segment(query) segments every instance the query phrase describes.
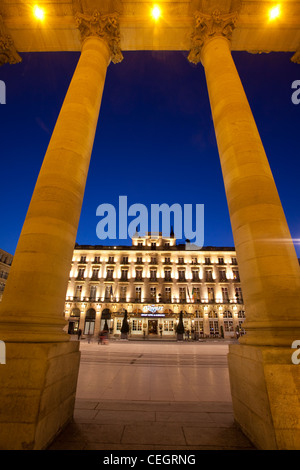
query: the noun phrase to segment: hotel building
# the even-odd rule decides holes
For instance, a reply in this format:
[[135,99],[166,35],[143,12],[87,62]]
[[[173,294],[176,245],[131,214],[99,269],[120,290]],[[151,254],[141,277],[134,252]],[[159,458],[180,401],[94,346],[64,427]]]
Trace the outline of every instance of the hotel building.
[[0,250],[0,302],[2,299],[3,293],[6,283],[12,262],[14,256],[1,249]]
[[89,334],[97,337],[104,326],[109,328],[111,336],[119,337],[125,312],[128,318],[131,338],[149,336],[174,337],[180,313],[182,311],[185,330],[194,338],[216,336],[233,337],[237,331],[243,332],[242,326],[245,315],[236,254],[233,248],[223,248],[205,247],[200,250],[189,251],[184,244],[177,244],[174,237],[167,238],[160,236],[149,236],[132,238],[132,246],[100,246],[76,245],[73,258],[65,306],[65,317],[68,322],[68,332],[75,335],[80,328],[84,337]]

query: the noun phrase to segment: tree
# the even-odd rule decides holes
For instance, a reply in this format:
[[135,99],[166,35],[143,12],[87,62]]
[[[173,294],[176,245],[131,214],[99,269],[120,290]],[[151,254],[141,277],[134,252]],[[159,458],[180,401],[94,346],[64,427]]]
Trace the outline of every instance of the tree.
[[121,329],[122,338],[123,337],[127,337],[129,330],[129,324],[127,318],[127,311],[125,311],[125,313],[122,324]]
[[179,317],[179,321],[176,330],[177,335],[177,339],[183,339],[184,331],[183,317],[183,313],[181,310]]

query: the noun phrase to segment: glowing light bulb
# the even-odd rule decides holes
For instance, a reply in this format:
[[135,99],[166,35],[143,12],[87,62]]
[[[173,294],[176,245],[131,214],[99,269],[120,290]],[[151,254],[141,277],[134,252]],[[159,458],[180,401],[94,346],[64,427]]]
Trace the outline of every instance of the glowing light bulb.
[[151,15],[154,20],[157,22],[161,15],[161,10],[159,6],[158,5],[154,5],[151,11]]
[[279,5],[277,5],[270,9],[269,14],[269,20],[272,21],[273,21],[278,18],[281,14],[281,5],[277,4]]
[[45,17],[45,13],[44,9],[41,8],[37,5],[36,4],[33,8],[33,13],[36,19],[38,19],[40,21],[44,21]]

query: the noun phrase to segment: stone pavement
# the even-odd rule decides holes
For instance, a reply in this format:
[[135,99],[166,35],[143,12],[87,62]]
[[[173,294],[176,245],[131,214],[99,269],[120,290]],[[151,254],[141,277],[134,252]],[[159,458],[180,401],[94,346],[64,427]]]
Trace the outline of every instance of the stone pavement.
[[74,416],[73,420],[49,447],[49,450],[251,450],[253,446],[234,423],[226,360],[227,346],[218,344],[213,345],[195,344],[129,344],[111,343],[108,347],[95,344],[81,344],[82,355]]

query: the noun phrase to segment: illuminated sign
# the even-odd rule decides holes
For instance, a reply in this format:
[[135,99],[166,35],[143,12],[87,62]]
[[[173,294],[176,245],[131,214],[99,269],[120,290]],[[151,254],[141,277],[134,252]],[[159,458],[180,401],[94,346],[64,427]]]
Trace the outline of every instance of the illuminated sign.
[[154,313],[161,313],[163,309],[163,307],[162,306],[148,305],[147,306],[143,306],[145,307],[143,308],[144,312],[149,312],[153,314]]

